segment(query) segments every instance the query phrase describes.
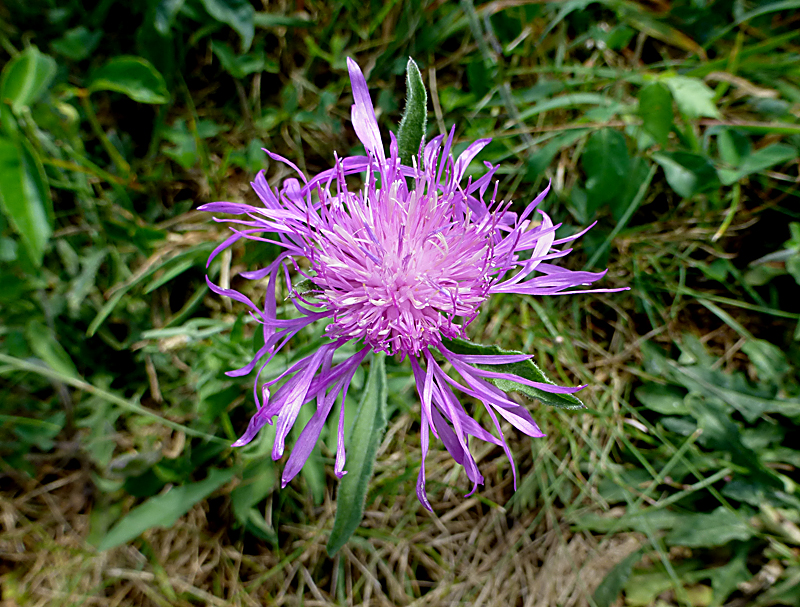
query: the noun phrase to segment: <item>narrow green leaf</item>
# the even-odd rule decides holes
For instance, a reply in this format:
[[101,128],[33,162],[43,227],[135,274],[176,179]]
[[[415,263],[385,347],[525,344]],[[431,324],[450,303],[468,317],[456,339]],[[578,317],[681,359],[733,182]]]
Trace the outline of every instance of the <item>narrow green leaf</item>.
[[79,373],[68,353],[55,338],[49,329],[36,320],[31,320],[26,327],[26,338],[33,353],[55,371],[72,378],[79,379]]
[[132,56],[119,56],[111,59],[95,72],[88,87],[90,91],[108,90],[118,92],[126,95],[137,102],[151,104],[163,104],[169,101],[170,95],[163,77],[150,62],[140,57]]
[[249,0],[200,0],[208,13],[215,19],[230,26],[240,35],[242,43],[242,47],[245,52],[250,48],[254,36],[255,22],[254,24],[255,11]]
[[595,105],[604,107],[612,105],[615,101],[608,96],[597,93],[570,93],[544,100],[520,112],[520,120],[525,121],[541,113],[556,109],[573,108],[582,105]]
[[369,481],[372,475],[377,450],[382,440],[386,426],[387,384],[385,366],[385,355],[381,353],[374,353],[367,382],[348,443],[346,473],[340,482],[337,497],[337,511],[332,531],[327,546],[328,555],[332,557],[343,547],[358,527],[362,519]]
[[774,166],[797,158],[798,154],[797,149],[792,146],[779,143],[770,145],[744,157],[736,170],[721,169],[718,171],[721,182],[725,185],[730,185],[748,176],[765,170]]
[[611,201],[620,196],[626,186],[630,165],[630,159],[625,138],[622,134],[613,129],[607,128],[595,132],[590,136],[581,160],[583,168],[587,176],[586,187],[588,195],[587,211],[591,216],[602,205]]
[[316,24],[314,21],[295,16],[291,16],[265,12],[256,12],[254,15],[254,24],[261,28],[284,27],[310,27]]
[[149,499],[142,504],[136,507],[114,526],[97,546],[98,550],[103,551],[119,546],[137,537],[146,530],[155,527],[170,528],[197,503],[204,499],[231,479],[235,470],[230,468],[225,470],[211,469],[207,478],[202,481],[173,488],[166,493]]
[[662,145],[666,145],[673,125],[672,97],[667,86],[659,82],[646,85],[639,93],[639,113],[643,120],[643,128]]
[[50,191],[43,179],[35,158],[28,149],[25,141],[14,141],[8,138],[0,137],[0,207],[23,242],[33,263],[38,267],[42,262],[45,247],[52,232],[47,210],[50,205]]
[[404,114],[400,123],[398,133],[398,147],[400,160],[403,165],[411,166],[413,157],[417,156],[421,144],[424,140],[427,120],[427,93],[419,69],[413,59],[409,58],[407,65],[406,80],[408,95]]
[[55,75],[57,67],[54,59],[48,55],[41,53],[35,46],[31,46],[8,62],[3,69],[0,84],[0,102],[5,103],[10,103],[14,113],[19,112],[22,108],[32,106],[48,87]]
[[610,607],[616,600],[619,596],[631,575],[634,565],[641,560],[644,550],[640,548],[632,553],[611,569],[593,594],[593,599],[598,607]]
[[[524,395],[548,405],[571,410],[586,408],[578,398],[571,394],[557,394],[544,391],[524,384],[502,379],[490,379],[492,383],[505,392],[516,391]],[[477,365],[477,367],[497,372],[514,374],[531,381],[556,385],[538,367],[531,358],[527,360],[516,363],[496,365]],[[461,339],[456,339],[451,341],[446,341],[445,346],[450,350],[458,354],[498,356],[496,355],[518,355],[524,353],[517,351],[508,351],[495,346],[490,346],[478,344]]]

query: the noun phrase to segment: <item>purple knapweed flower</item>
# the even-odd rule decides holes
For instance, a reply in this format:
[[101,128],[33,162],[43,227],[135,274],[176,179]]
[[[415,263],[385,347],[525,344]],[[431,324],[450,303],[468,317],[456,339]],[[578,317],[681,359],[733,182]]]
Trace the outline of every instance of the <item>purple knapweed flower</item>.
[[[342,404],[355,371],[370,351],[409,357],[421,402],[421,463],[416,492],[423,506],[432,510],[425,493],[425,460],[429,446],[429,431],[442,442],[473,483],[471,495],[484,480],[468,447],[469,436],[501,446],[511,461],[516,488],[516,470],[497,415],[531,437],[544,436],[528,411],[491,383],[491,379],[505,379],[553,393],[570,394],[582,389],[532,381],[512,374],[488,371],[484,366],[512,363],[531,358],[526,355],[467,355],[454,352],[443,342],[465,336],[465,329],[493,293],[548,295],[575,293],[569,289],[594,282],[606,274],[570,270],[548,263],[571,252],[553,248],[580,237],[586,230],[567,238],[555,239],[556,226],[543,211],[537,223],[530,216],[549,191],[549,186],[518,215],[510,210],[511,202],[497,201],[497,182],[488,204],[483,200],[497,168],[485,161],[488,172],[475,181],[462,179],[469,163],[490,140],[476,140],[454,160],[451,155],[454,131],[434,138],[421,149],[414,166],[400,165],[396,138],[392,133],[387,157],[364,77],[356,62],[347,60],[353,92],[352,124],[368,155],[335,158],[334,167],[309,179],[290,161],[265,149],[270,158],[285,163],[300,177],[285,179],[280,190],[269,187],[261,170],[252,185],[264,206],[222,201],[203,205],[200,210],[247,216],[230,222],[233,234],[211,253],[209,260],[241,238],[278,244],[284,249],[266,268],[241,274],[248,280],[267,280],[265,305],[261,309],[244,294],[209,283],[211,290],[245,304],[263,327],[265,342],[249,365],[227,374],[239,377],[267,364],[299,330],[320,319],[326,322],[327,343],[261,387],[257,376],[253,392],[258,408],[243,436],[233,446],[244,446],[277,415],[277,426],[272,458],[277,460],[283,456],[286,437],[303,405],[316,397],[317,408],[290,454],[282,475],[283,487],[299,472],[312,450],[338,395]],[[499,436],[486,430],[467,414],[454,393],[454,388],[482,402]],[[277,318],[276,283],[282,272],[299,318]],[[335,473],[340,479],[345,473],[343,411],[339,418]],[[334,351],[352,340],[361,346],[357,353],[333,365]],[[462,383],[447,375],[432,353],[435,348],[461,377]],[[345,176],[362,173],[366,184],[357,191],[349,191]],[[289,269],[310,282],[311,291],[299,292],[291,281]],[[285,380],[272,395],[268,387]],[[599,289],[581,293],[617,290]]]

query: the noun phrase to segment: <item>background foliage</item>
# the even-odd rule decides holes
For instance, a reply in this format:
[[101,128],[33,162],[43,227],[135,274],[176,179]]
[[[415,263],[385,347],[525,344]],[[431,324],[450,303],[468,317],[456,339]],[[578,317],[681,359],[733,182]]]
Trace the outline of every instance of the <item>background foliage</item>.
[[[10,605],[370,604],[381,605],[794,605],[800,602],[799,432],[800,226],[798,175],[800,139],[800,2],[789,0],[569,0],[562,2],[251,2],[247,0],[9,1],[0,7],[0,496],[0,598]],[[231,379],[223,373],[246,363],[255,349],[253,325],[243,311],[207,291],[204,262],[224,232],[193,207],[213,199],[254,200],[247,184],[261,168],[278,184],[284,172],[260,151],[267,146],[312,172],[330,166],[333,149],[347,154],[359,147],[349,122],[350,91],[344,62],[349,55],[365,67],[384,133],[399,121],[407,57],[417,60],[430,95],[429,137],[456,123],[457,152],[477,137],[494,137],[470,171],[480,173],[483,160],[501,164],[499,193],[524,205],[552,178],[553,192],[544,205],[567,233],[598,220],[566,262],[576,267],[610,267],[606,286],[632,286],[628,293],[564,298],[497,297],[471,330],[474,341],[533,352],[539,365],[564,384],[586,383],[587,412],[552,410],[529,402],[548,438],[529,440],[509,432],[523,481],[515,494],[502,450],[489,445],[477,454],[487,485],[465,501],[466,477],[440,446],[428,457],[428,488],[437,517],[427,515],[413,493],[420,458],[417,402],[409,368],[387,359],[388,431],[378,453],[363,526],[333,560],[324,553],[335,515],[334,432],[328,432],[298,479],[280,491],[269,431],[245,449],[228,448],[252,413],[251,378]],[[247,244],[209,266],[211,279],[238,285],[237,275],[274,255],[269,246]],[[267,372],[278,372],[322,338],[320,332],[301,334]],[[360,370],[345,406],[350,425],[367,380]]]

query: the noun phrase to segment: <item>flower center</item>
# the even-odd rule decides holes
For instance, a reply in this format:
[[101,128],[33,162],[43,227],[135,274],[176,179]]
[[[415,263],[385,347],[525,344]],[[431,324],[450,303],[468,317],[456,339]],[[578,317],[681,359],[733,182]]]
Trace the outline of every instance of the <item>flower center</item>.
[[[325,330],[332,339],[360,339],[377,351],[417,355],[424,347],[438,345],[444,337],[450,339],[462,335],[465,322],[471,321],[486,298],[489,285],[487,257],[490,253],[490,239],[484,226],[474,225],[468,216],[459,222],[453,220],[453,201],[419,188],[409,193],[396,182],[386,191],[368,189],[357,195],[347,193],[331,199],[326,211],[329,219],[315,235],[313,267],[317,274],[315,282],[322,291],[321,297],[334,312],[334,320]],[[342,198],[347,198],[347,211],[342,203]]]

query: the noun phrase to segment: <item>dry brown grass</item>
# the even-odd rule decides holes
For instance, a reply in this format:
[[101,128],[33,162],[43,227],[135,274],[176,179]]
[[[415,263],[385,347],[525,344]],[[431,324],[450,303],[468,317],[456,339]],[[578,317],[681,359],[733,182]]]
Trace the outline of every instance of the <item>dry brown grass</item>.
[[[14,491],[6,485],[0,506],[3,533],[0,537],[0,579],[4,607],[87,605],[114,607],[121,605],[161,606],[168,605],[337,605],[337,583],[344,582],[347,605],[472,605],[485,607],[583,605],[614,564],[641,546],[643,538],[633,534],[619,534],[602,543],[589,533],[573,533],[559,520],[557,508],[545,517],[531,511],[513,520],[502,507],[486,511],[479,499],[453,495],[435,508],[447,514],[429,520],[424,510],[409,518],[403,496],[392,507],[366,511],[365,532],[331,561],[324,552],[335,504],[327,500],[314,527],[282,527],[279,532],[295,537],[291,548],[301,553],[281,558],[261,544],[244,552],[242,543],[214,518],[225,513],[225,503],[215,513],[207,501],[195,507],[172,528],[148,530],[140,542],[99,553],[85,542],[91,526],[91,481],[87,470],[52,470],[35,481],[17,484]],[[481,497],[493,500],[502,486],[486,490]],[[341,579],[332,573],[343,568]]]

